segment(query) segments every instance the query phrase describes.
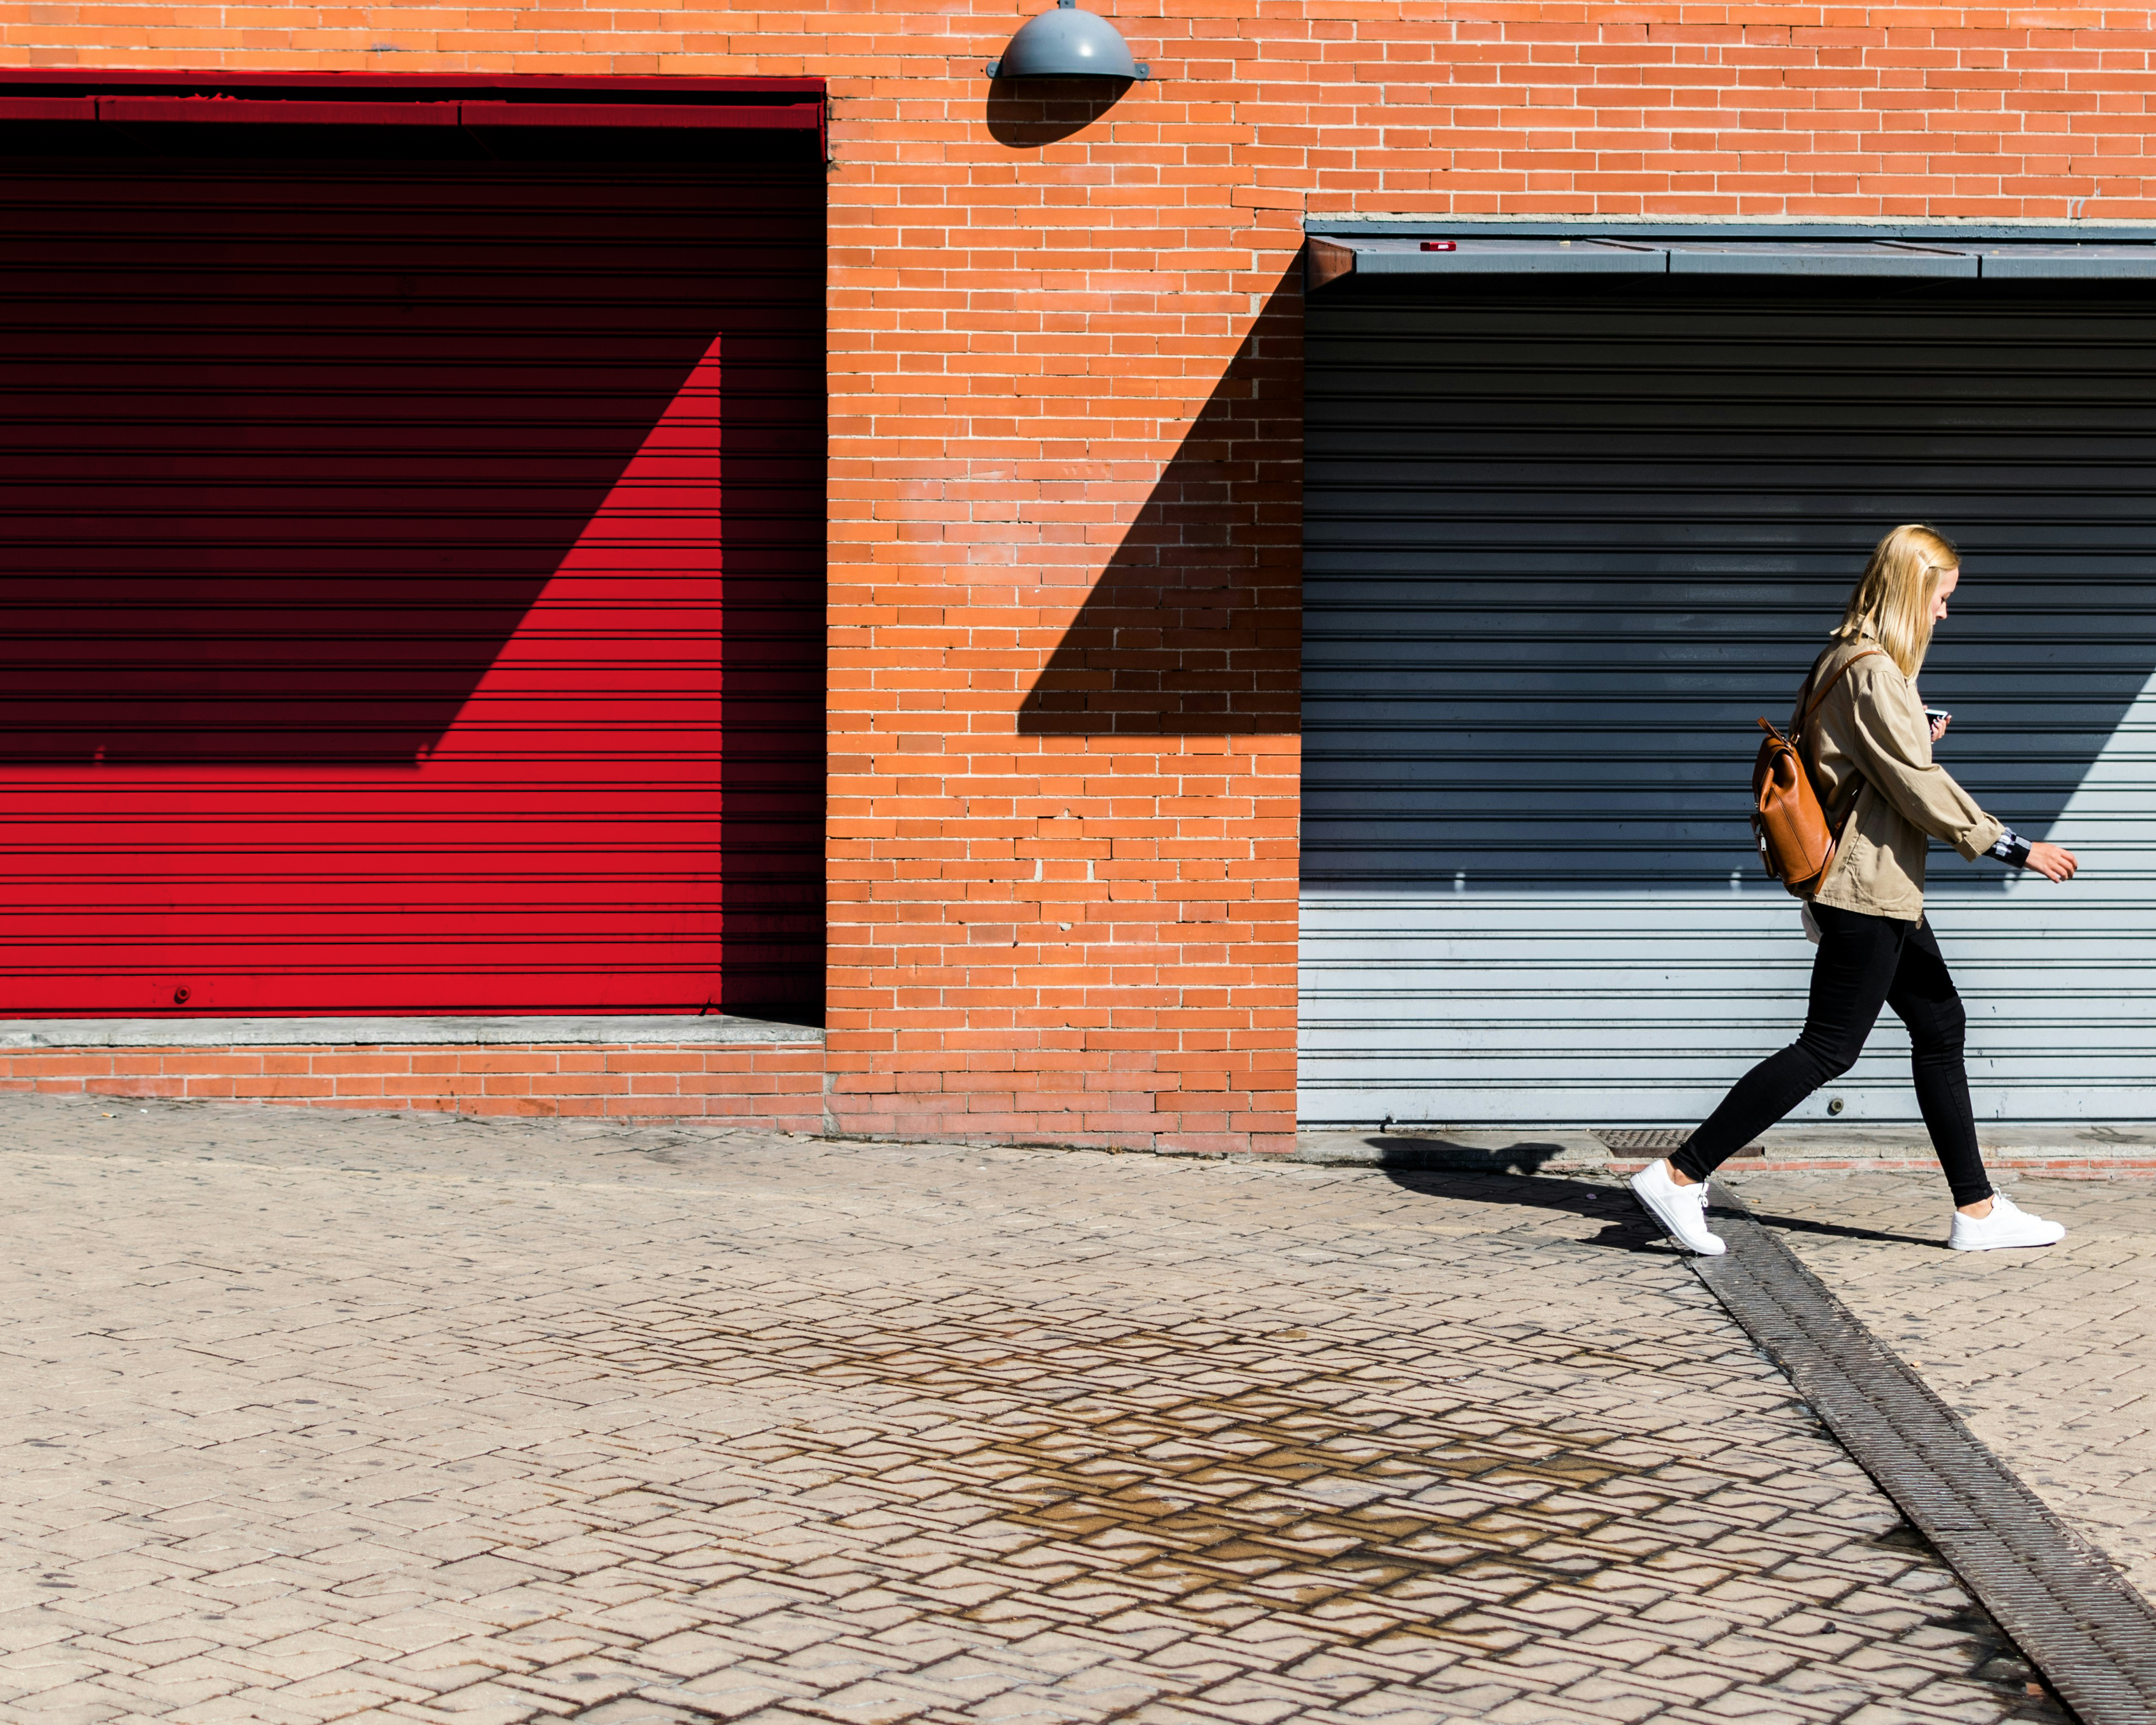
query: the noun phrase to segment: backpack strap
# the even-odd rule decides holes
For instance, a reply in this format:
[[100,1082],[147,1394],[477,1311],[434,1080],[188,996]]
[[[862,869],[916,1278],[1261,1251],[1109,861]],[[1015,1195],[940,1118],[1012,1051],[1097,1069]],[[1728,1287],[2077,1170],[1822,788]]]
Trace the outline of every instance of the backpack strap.
[[[1871,647],[1864,649],[1849,657],[1808,705],[1804,704],[1804,697],[1800,696],[1800,716],[1793,729],[1796,734],[1802,735],[1809,726],[1810,720],[1827,696],[1856,662],[1866,656],[1885,656],[1881,649]],[[1805,685],[1804,695],[1810,694],[1819,668],[1824,659],[1822,655],[1821,660],[1816,661]]]

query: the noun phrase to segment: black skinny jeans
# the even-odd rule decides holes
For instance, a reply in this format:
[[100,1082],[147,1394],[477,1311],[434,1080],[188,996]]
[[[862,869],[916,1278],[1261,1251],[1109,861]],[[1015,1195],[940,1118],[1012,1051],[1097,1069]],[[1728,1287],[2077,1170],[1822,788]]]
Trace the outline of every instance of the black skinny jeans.
[[1683,1174],[1701,1181],[1815,1091],[1853,1066],[1884,1004],[1892,1007],[1912,1035],[1913,1077],[1920,1110],[1958,1207],[1979,1202],[1992,1194],[1978,1146],[1964,1059],[1966,1015],[1928,920],[1913,923],[1815,904],[1812,913],[1822,936],[1815,957],[1806,1024],[1798,1040],[1751,1069],[1671,1161]]

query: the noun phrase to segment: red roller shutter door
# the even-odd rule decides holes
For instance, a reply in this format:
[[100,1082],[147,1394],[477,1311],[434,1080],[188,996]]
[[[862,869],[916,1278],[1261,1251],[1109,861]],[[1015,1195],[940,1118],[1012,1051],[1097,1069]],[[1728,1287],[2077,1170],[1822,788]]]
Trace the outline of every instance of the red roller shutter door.
[[0,1015],[815,1011],[821,993],[822,588],[822,177],[819,167],[591,160],[222,160],[194,157],[17,156],[0,195],[8,267],[0,290]]

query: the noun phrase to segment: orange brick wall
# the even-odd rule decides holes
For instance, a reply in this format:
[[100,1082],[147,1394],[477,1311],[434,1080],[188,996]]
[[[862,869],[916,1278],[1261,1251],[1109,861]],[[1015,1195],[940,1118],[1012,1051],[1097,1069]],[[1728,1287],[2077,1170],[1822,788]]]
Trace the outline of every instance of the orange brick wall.
[[15,64],[823,75],[834,94],[831,243],[830,1110],[844,1129],[1202,1147],[1281,1147],[1291,1125],[1296,844],[1296,244],[1305,210],[2035,218],[2156,216],[2149,180],[2150,13],[1958,8],[1101,0],[1157,75],[1106,111],[993,95],[980,69],[1038,0],[896,0],[844,10],[614,9],[597,4],[187,6],[12,2],[0,13]]
[[0,1091],[197,1100],[270,1101],[349,1108],[408,1110],[488,1116],[681,1117],[778,1130],[823,1130],[823,1050],[812,1043],[745,1047],[700,1045],[278,1046],[54,1049],[0,1054]]

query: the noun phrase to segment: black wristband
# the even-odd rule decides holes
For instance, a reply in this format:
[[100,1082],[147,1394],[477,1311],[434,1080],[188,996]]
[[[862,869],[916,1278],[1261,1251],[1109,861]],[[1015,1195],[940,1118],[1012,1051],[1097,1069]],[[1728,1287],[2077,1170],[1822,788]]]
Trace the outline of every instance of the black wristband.
[[1986,854],[2016,869],[2026,868],[2029,861],[2031,848],[2030,843],[2010,828],[2006,829]]

